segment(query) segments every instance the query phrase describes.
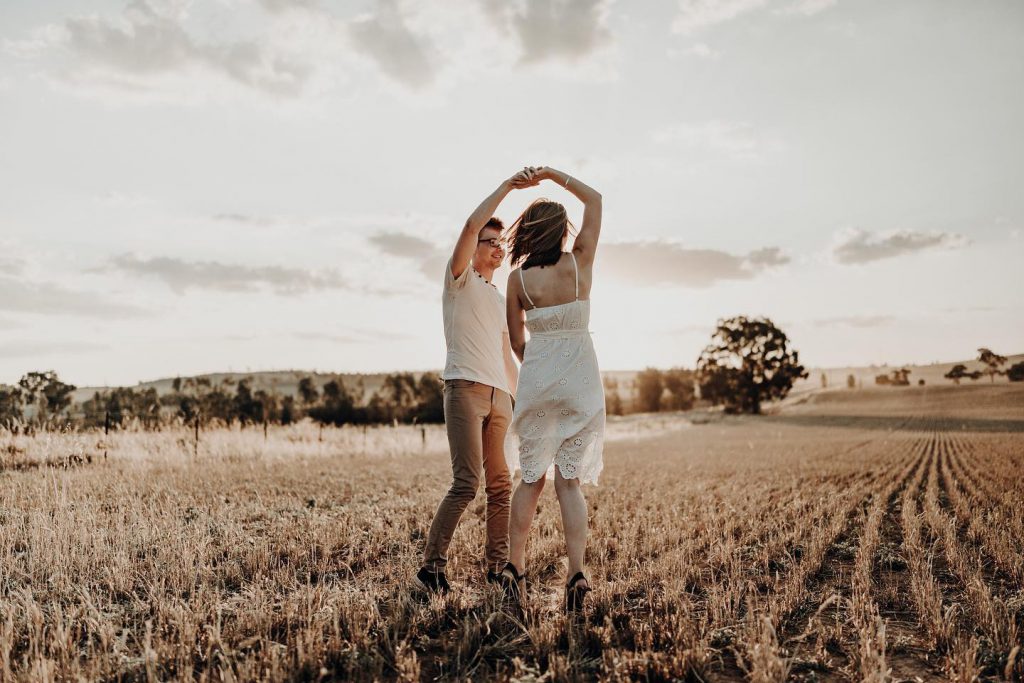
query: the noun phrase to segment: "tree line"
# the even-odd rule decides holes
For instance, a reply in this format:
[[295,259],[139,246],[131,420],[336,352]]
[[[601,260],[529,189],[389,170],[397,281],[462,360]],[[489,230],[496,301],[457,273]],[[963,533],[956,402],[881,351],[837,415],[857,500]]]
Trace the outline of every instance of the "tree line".
[[119,428],[132,422],[147,430],[171,424],[229,425],[290,424],[307,417],[323,425],[443,422],[443,394],[440,378],[431,374],[396,373],[385,376],[382,386],[364,401],[361,382],[349,388],[340,377],[320,384],[311,376],[300,377],[296,396],[254,387],[252,377],[216,382],[207,377],[173,379],[170,392],[160,394],[155,387],[140,388],[122,387],[94,392],[93,396],[77,405],[72,405],[71,396],[77,387],[63,382],[54,371],[29,372],[14,386],[0,385],[0,426],[14,431],[44,428]]
[[[436,374],[393,373],[385,376],[381,387],[365,399],[361,380],[351,388],[339,377],[318,385],[313,376],[300,377],[295,395],[254,388],[252,378],[214,382],[209,378],[174,379],[171,392],[160,395],[155,388],[117,388],[95,393],[92,397],[72,409],[71,394],[77,388],[60,380],[54,371],[28,373],[12,386],[0,385],[0,425],[10,428],[64,425],[80,427],[118,426],[134,420],[147,429],[174,422],[213,424],[288,424],[307,417],[323,425],[406,423],[443,423],[443,384]],[[809,376],[785,333],[768,318],[735,317],[719,320],[710,342],[701,353],[694,370],[678,367],[665,370],[649,367],[637,374],[630,387],[609,376],[604,381],[607,413],[612,415],[691,409],[697,400],[724,407],[727,412],[759,413],[763,402],[785,398],[796,380]],[[1024,381],[1024,361],[1002,370],[1008,358],[981,347],[978,358],[985,368],[969,372],[964,364],[955,365],[944,376],[958,384],[961,379],[1005,375],[1012,381]],[[878,385],[909,386],[910,369],[900,368],[874,378]],[[856,388],[856,379],[850,374],[846,386]],[[822,374],[822,387],[828,386]]]
[[[135,389],[127,387],[99,391],[78,406],[71,407],[71,395],[77,388],[60,380],[54,371],[28,373],[14,386],[0,385],[0,425],[12,429],[62,426],[92,428],[102,426],[115,428],[133,421],[145,428],[157,428],[166,424],[288,424],[307,417],[323,425],[443,422],[443,383],[435,374],[392,373],[385,376],[382,386],[365,399],[361,382],[351,388],[339,377],[318,385],[313,376],[300,377],[295,395],[254,387],[252,377],[216,382],[207,377],[174,379],[170,392],[161,394],[153,387]],[[711,341],[698,358],[695,371],[678,367],[665,370],[650,367],[637,374],[630,403],[626,405],[617,380],[605,378],[606,402],[609,414],[691,409],[698,398],[712,405],[723,405],[726,411],[759,413],[763,401],[785,398],[796,379],[808,377],[786,335],[769,320],[740,316],[719,321]]]

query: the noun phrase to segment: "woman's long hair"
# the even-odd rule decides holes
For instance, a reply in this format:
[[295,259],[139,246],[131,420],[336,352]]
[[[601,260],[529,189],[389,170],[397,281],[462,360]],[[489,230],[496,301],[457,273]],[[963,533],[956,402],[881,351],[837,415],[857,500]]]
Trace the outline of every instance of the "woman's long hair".
[[538,199],[529,205],[507,230],[502,239],[507,243],[511,266],[515,267],[521,264],[524,270],[536,266],[552,265],[559,260],[566,235],[570,232],[575,235],[575,228],[569,220],[565,208],[561,204],[545,199]]

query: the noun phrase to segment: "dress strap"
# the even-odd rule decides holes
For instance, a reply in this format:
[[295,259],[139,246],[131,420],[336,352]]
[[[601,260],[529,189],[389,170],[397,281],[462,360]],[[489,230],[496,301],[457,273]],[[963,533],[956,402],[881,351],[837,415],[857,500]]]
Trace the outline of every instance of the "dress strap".
[[578,300],[578,269],[577,262],[575,258],[574,252],[570,251],[574,266],[575,290],[575,300]]
[[527,292],[524,279],[523,278],[523,272],[521,267],[519,270],[519,275],[524,295],[526,296],[527,300],[532,308],[536,308],[536,306],[532,300]]

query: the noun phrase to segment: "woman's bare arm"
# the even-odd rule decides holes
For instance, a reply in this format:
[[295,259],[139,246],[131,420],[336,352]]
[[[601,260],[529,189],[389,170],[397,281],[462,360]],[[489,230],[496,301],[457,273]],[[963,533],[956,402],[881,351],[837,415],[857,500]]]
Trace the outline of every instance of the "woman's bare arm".
[[515,270],[509,275],[506,288],[506,302],[507,324],[511,349],[522,364],[526,342],[525,317],[525,311],[520,300],[519,293],[520,289],[517,271]]
[[602,219],[602,197],[600,193],[576,178],[564,172],[548,167],[541,167],[536,177],[553,181],[561,185],[579,199],[584,205],[583,221],[578,234],[575,239],[573,250],[580,264],[587,266],[592,265],[596,251],[601,229]]

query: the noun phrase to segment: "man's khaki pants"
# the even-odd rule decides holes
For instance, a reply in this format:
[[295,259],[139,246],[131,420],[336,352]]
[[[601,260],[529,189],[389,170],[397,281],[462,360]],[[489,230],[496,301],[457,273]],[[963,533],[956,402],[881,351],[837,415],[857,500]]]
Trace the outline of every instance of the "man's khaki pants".
[[453,482],[437,510],[430,528],[424,552],[424,566],[431,571],[444,572],[447,562],[447,553],[454,532],[465,509],[475,497],[482,472],[485,478],[486,506],[486,563],[491,570],[501,571],[508,559],[510,499],[512,487],[511,478],[504,456],[504,439],[513,414],[511,398],[508,393],[490,386],[469,380],[445,380],[444,389],[444,412],[453,470]]

